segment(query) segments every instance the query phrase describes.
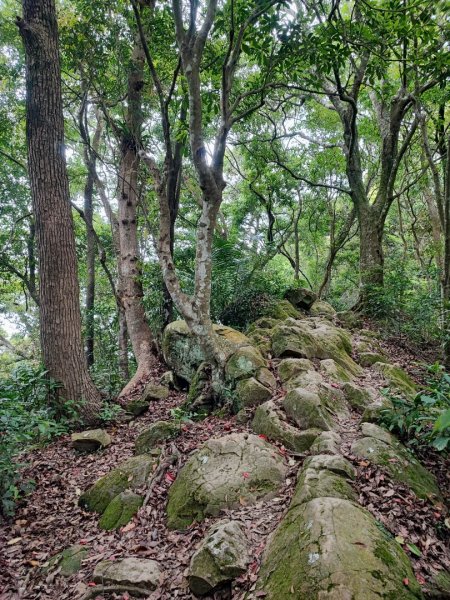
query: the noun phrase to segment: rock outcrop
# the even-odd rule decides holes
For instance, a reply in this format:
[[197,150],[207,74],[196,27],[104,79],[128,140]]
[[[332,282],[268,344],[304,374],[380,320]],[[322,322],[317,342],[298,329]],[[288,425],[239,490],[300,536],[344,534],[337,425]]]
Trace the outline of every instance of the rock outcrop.
[[238,506],[241,501],[250,504],[261,498],[268,497],[284,484],[286,469],[283,459],[275,447],[257,436],[243,433],[244,434],[232,434],[219,438],[210,439],[189,459],[179,473],[169,492],[169,498],[167,507],[168,523],[170,528],[183,529],[196,520],[201,520],[207,515],[217,515],[222,508]]
[[76,450],[80,452],[90,453],[106,447],[111,444],[111,438],[105,430],[101,429],[96,429],[94,430],[90,430],[74,433],[71,436],[72,447]]
[[156,589],[160,581],[161,573],[158,563],[152,560],[148,559],[130,557],[115,561],[107,560],[98,563],[94,570],[93,581],[98,584],[109,585],[117,585],[125,587],[129,586],[150,592]]

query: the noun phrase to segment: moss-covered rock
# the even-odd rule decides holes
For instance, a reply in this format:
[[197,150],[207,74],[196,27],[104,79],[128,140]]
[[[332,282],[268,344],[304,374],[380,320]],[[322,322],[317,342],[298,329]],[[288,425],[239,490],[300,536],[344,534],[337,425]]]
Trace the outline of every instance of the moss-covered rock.
[[266,362],[259,351],[259,350],[252,346],[245,346],[238,349],[229,358],[225,366],[225,372],[226,378],[230,381],[235,381],[255,375],[259,368],[266,366]]
[[346,459],[339,455],[322,454],[308,457],[303,464],[304,469],[311,468],[317,471],[322,470],[328,470],[340,476],[355,480],[356,474],[356,468]]
[[275,357],[280,358],[290,357],[301,358],[313,358],[316,354],[316,347],[313,336],[306,326],[301,326],[300,320],[293,323],[281,323],[274,328],[272,338],[272,350]]
[[101,478],[79,498],[79,505],[91,511],[103,513],[110,502],[119,494],[129,488],[134,489],[143,485],[158,459],[157,456],[153,456],[146,454],[134,457],[125,461],[118,467]]
[[377,422],[382,415],[383,411],[387,409],[391,409],[393,405],[387,398],[383,398],[377,402],[373,402],[367,405],[363,412],[361,419],[362,422]]
[[257,370],[255,378],[266,387],[272,390],[276,388],[277,383],[275,377],[266,367],[262,367]]
[[418,393],[418,389],[415,383],[404,370],[399,367],[398,366],[382,362],[376,362],[373,366],[374,369],[382,374],[389,384],[391,386],[408,397],[412,398]]
[[373,437],[365,437],[355,441],[351,447],[352,453],[371,461],[371,462],[384,468],[394,480],[404,483],[420,498],[429,498],[433,497],[440,500],[441,495],[434,476],[415,458],[409,453],[403,445],[396,441],[390,444]]
[[141,506],[143,501],[142,497],[130,491],[124,491],[116,496],[107,506],[99,521],[99,528],[106,530],[111,530],[120,528],[128,523],[138,511]]
[[285,383],[290,380],[297,375],[305,372],[314,370],[314,365],[310,360],[301,358],[287,358],[280,361],[277,368],[279,377],[283,383]]
[[253,333],[260,333],[267,334],[278,324],[280,319],[268,317],[261,317],[249,325],[245,333],[249,336]]
[[337,314],[335,309],[327,302],[320,300],[316,300],[311,306],[308,313],[312,316],[324,316],[330,318],[334,317]]
[[431,579],[426,585],[425,591],[427,600],[450,600],[450,571],[443,570],[438,572],[434,573]]
[[101,429],[97,429],[93,430],[90,430],[74,433],[71,436],[72,447],[78,451],[89,453],[108,446],[111,444],[111,438],[105,430]]
[[373,365],[378,362],[384,363],[388,362],[386,358],[383,354],[376,352],[368,351],[364,351],[359,353],[358,357],[358,361],[361,366],[365,367],[369,367]]
[[316,498],[330,497],[335,498],[341,498],[354,501],[357,500],[356,493],[346,479],[332,471],[325,469],[303,468],[300,474],[292,501],[291,507],[305,503]]
[[[196,337],[192,335],[185,321],[178,320],[171,323],[165,328],[162,341],[162,349],[165,361],[177,376],[190,383],[198,368],[205,359],[205,355]],[[251,341],[242,333],[229,327],[214,324],[213,328],[218,337],[218,340],[225,354],[229,356],[235,352],[238,348],[245,346],[251,346]]]
[[[400,545],[383,533],[377,526],[375,519],[366,511],[345,498],[320,497],[301,504],[293,504],[269,541],[263,557],[257,589],[265,592],[264,600],[277,600],[292,598],[299,600],[415,600],[422,598],[421,590],[415,578],[407,557]],[[402,582],[408,580],[407,586]]]
[[379,426],[372,423],[362,422],[361,427],[361,431],[363,436],[375,438],[388,444],[395,444],[396,440],[395,437],[386,430]]
[[255,433],[264,435],[269,439],[281,442],[285,447],[298,452],[302,452],[308,450],[320,432],[318,429],[309,429],[302,431],[286,422],[286,416],[278,409],[273,401],[268,401],[258,407],[255,413],[252,423],[252,428]]
[[135,454],[144,454],[155,447],[159,442],[174,437],[179,433],[180,429],[175,423],[168,421],[158,421],[153,423],[138,436],[135,442]]
[[196,595],[204,595],[210,593],[221,586],[246,572],[250,559],[247,539],[239,523],[235,521],[224,520],[217,523],[211,527],[192,557],[189,568],[188,579],[190,589]]
[[51,558],[48,562],[48,565],[44,568],[48,571],[59,569],[59,574],[65,577],[69,577],[81,570],[82,562],[89,555],[89,549],[85,546],[80,544],[76,544],[65,549]]
[[145,590],[150,591],[154,590],[159,585],[161,573],[158,563],[149,559],[129,557],[118,560],[106,560],[101,562],[96,565],[93,575],[93,581],[100,584],[109,585],[131,586]]
[[286,299],[282,300],[278,300],[273,303],[265,309],[265,316],[272,319],[277,320],[284,320],[290,317],[295,318],[299,318],[299,311]]
[[329,415],[324,409],[319,396],[302,388],[295,388],[286,395],[283,402],[283,407],[287,415],[300,429],[304,430],[314,428],[322,430],[328,430],[332,429],[332,422]]
[[332,359],[325,359],[320,361],[320,372],[329,379],[335,382],[339,383],[343,383],[351,381],[354,379],[354,376],[342,366],[338,364]]
[[342,390],[349,405],[355,410],[362,413],[367,406],[373,402],[376,396],[376,391],[372,389],[368,389],[362,388],[356,384],[352,382],[345,382],[342,386]]
[[346,311],[342,311],[337,313],[337,317],[344,327],[351,329],[356,329],[360,328],[363,324],[363,320],[360,314],[354,312],[350,310]]
[[201,520],[208,515],[216,515],[224,508],[238,506],[240,502],[252,503],[273,493],[283,485],[286,472],[286,468],[282,457],[271,444],[254,435],[242,433],[211,439],[189,458],[179,473],[176,480],[169,490],[169,498],[167,508],[168,524],[169,528],[184,529],[196,520]]
[[318,396],[324,408],[330,413],[336,416],[343,417],[348,416],[348,406],[343,391],[335,384],[326,382],[322,374],[316,371],[306,371],[294,377],[286,383],[286,388],[290,390],[302,388]]
[[285,299],[289,301],[293,306],[300,309],[309,310],[313,304],[317,299],[317,294],[311,290],[304,288],[293,288],[286,290],[284,295]]
[[236,393],[240,407],[256,406],[268,400],[272,395],[272,391],[253,377],[252,377],[238,381],[236,388]]
[[339,454],[339,447],[341,443],[341,439],[340,435],[333,431],[324,431],[320,433],[311,446],[310,451],[312,455],[325,454]]
[[141,400],[150,402],[154,400],[160,400],[165,399],[169,396],[169,391],[167,386],[153,383],[149,383],[145,388],[143,393],[141,397]]
[[135,417],[140,415],[147,411],[150,405],[150,401],[144,400],[140,397],[132,400],[126,405],[126,412]]

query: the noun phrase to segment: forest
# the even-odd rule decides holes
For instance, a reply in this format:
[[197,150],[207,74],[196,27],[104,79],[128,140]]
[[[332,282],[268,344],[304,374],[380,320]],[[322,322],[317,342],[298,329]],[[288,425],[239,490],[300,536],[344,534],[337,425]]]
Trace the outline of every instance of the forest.
[[0,600],[165,600],[201,597],[212,600],[446,600],[450,596],[450,6],[444,0],[0,0]]

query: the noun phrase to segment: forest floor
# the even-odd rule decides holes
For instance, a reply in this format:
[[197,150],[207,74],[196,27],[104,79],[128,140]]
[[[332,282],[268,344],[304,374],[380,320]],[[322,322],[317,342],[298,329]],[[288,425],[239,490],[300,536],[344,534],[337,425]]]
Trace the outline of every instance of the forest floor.
[[[155,559],[159,563],[164,577],[159,588],[149,598],[153,600],[169,600],[173,598],[192,598],[185,575],[193,550],[213,521],[209,519],[192,525],[184,532],[167,530],[165,509],[168,491],[176,476],[176,466],[169,467],[156,487],[148,505],[141,509],[133,521],[119,531],[105,532],[98,527],[98,516],[83,510],[77,504],[78,496],[100,477],[132,454],[136,437],[154,421],[173,418],[170,411],[184,401],[184,393],[172,391],[166,400],[153,402],[148,412],[132,421],[115,424],[107,428],[114,441],[108,448],[94,454],[79,454],[71,447],[70,436],[64,436],[46,447],[34,450],[22,457],[27,464],[23,474],[36,482],[35,491],[21,502],[14,518],[0,525],[0,600],[64,600],[81,598],[95,585],[91,580],[93,569],[100,560],[132,556]],[[385,471],[351,454],[349,449],[357,431],[360,415],[353,413],[339,424],[342,441],[341,451],[357,468],[357,477],[354,483],[361,504],[366,507],[387,530],[417,547],[417,554],[405,546],[420,584],[425,586],[434,569],[450,569],[448,530],[444,525],[446,508],[418,498],[406,487],[392,481]],[[246,574],[235,581],[233,587],[206,598],[242,600],[247,592],[254,588],[262,554],[269,534],[275,528],[286,511],[294,490],[298,468],[304,458],[278,446],[279,452],[286,456],[290,469],[284,487],[275,498],[251,506],[241,505],[238,509],[223,511],[221,517],[228,516],[241,522],[252,545],[252,561]],[[194,450],[211,437],[250,430],[247,424],[238,424],[235,417],[211,416],[199,422],[182,423],[180,436],[166,444],[175,443],[183,464]],[[89,548],[89,554],[78,574],[64,579],[57,571],[47,572],[43,568],[48,559],[71,544],[82,544]],[[424,373],[420,363],[425,357],[419,357],[401,344],[391,341],[383,343],[384,350],[420,383]],[[445,499],[450,501],[450,482],[448,476],[448,465],[438,453],[428,450],[418,457],[435,474]],[[358,385],[381,387],[381,381],[377,373],[367,370]],[[126,599],[129,595],[121,593],[108,597]],[[279,388],[279,399],[286,392]],[[155,380],[162,373],[154,372]],[[99,593],[98,599],[107,598]]]

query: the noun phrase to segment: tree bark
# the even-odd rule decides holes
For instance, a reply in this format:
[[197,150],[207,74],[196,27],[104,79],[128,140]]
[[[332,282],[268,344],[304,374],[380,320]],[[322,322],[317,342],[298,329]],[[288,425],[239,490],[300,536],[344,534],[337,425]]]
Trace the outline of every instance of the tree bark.
[[64,153],[64,128],[56,14],[54,0],[23,0],[23,19],[18,19],[17,23],[25,45],[27,96],[26,102],[28,159],[28,166],[36,227],[40,283],[40,335],[43,360],[50,376],[60,383],[58,397],[61,403],[72,401],[86,421],[94,421],[101,406],[101,398],[89,375],[83,350],[75,242],[69,194],[69,185]]
[[119,238],[119,279],[118,292],[125,314],[128,334],[137,363],[137,371],[119,395],[124,396],[135,387],[137,383],[148,376],[156,360],[153,350],[153,336],[147,320],[143,303],[142,273],[140,263],[137,233],[137,205],[139,200],[138,189],[138,171],[140,162],[139,153],[142,119],[141,101],[142,103],[143,71],[144,57],[141,45],[137,42],[134,48],[128,79],[128,102],[125,126],[120,143],[121,159],[119,174],[118,220]]

